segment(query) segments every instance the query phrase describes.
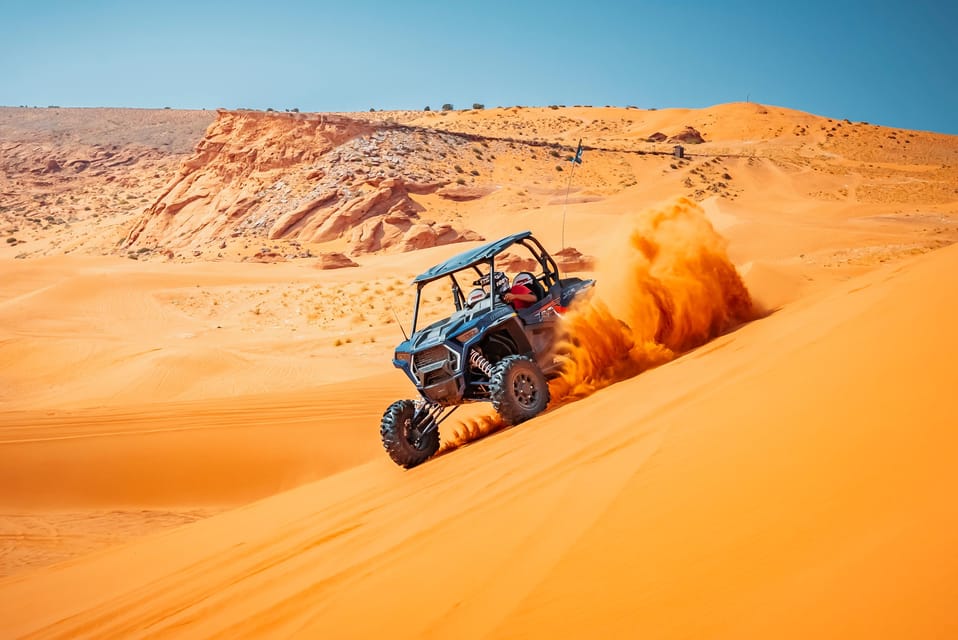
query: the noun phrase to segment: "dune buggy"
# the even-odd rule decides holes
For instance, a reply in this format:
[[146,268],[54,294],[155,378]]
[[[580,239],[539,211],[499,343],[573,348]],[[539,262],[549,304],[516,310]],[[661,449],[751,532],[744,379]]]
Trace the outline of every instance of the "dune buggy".
[[[549,401],[548,377],[558,374],[559,364],[554,356],[559,317],[575,298],[594,286],[593,280],[561,276],[554,260],[528,230],[493,242],[452,257],[417,276],[413,282],[417,288],[410,336],[396,347],[392,364],[403,370],[419,391],[419,400],[398,400],[387,408],[380,423],[383,447],[394,462],[409,469],[433,456],[440,447],[439,426],[456,408],[466,402],[489,401],[507,425],[515,425],[543,412]],[[419,329],[426,287],[438,281],[449,282],[454,308],[451,315]],[[532,259],[519,258],[519,264],[534,267],[516,274],[511,284],[503,270],[497,270],[497,261],[507,249],[526,248]],[[527,307],[518,309],[505,301],[516,291],[534,296],[525,295]],[[463,284],[475,286],[468,295],[464,293]]]

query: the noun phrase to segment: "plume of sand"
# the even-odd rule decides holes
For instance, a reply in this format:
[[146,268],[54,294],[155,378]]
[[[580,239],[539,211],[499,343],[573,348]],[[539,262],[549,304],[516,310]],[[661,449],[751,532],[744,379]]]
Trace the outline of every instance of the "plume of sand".
[[739,275],[727,255],[727,241],[715,231],[700,206],[682,197],[669,206],[647,210],[628,219],[628,231],[618,236],[623,239],[603,252],[595,294],[572,308],[562,318],[563,337],[557,347],[557,355],[563,362],[562,374],[550,384],[554,404],[584,397],[599,389],[671,360],[679,354],[701,345],[753,316],[751,299]]
[[[601,255],[596,288],[593,294],[578,302],[563,316],[556,355],[563,363],[561,374],[550,382],[552,407],[591,395],[595,391],[662,364],[753,317],[752,299],[727,254],[727,242],[711,225],[700,206],[683,197],[668,206],[647,210],[625,219],[626,229]],[[497,415],[468,419],[455,426],[442,451],[448,451],[505,427]]]

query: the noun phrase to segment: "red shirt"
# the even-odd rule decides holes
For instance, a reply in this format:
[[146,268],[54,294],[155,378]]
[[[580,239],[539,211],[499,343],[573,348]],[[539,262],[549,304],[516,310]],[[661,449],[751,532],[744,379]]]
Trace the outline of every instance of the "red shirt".
[[[526,295],[534,293],[531,290],[523,285],[513,285],[509,293]],[[511,303],[516,310],[527,308],[536,303],[530,302],[518,299],[514,299]]]

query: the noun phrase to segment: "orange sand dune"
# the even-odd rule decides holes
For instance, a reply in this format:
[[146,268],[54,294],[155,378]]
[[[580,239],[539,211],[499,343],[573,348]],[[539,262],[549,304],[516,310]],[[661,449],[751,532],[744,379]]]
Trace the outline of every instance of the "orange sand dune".
[[85,507],[174,507],[196,505],[238,505],[336,472],[382,455],[376,441],[365,436],[373,431],[385,406],[409,391],[405,380],[389,371],[382,375],[349,382],[317,386],[311,390],[227,399],[79,410],[0,412],[0,509],[36,511]]
[[949,248],[904,264],[885,267],[804,299],[652,371],[405,473],[382,458],[309,485],[149,539],[0,581],[0,617],[4,636],[65,637],[531,637],[951,637],[958,633],[955,477],[958,413],[949,399],[958,340],[940,321],[958,314],[958,248]]
[[[202,141],[213,114],[164,111],[0,110],[0,271],[0,637],[958,637],[954,428],[958,413],[949,402],[957,346],[951,326],[958,302],[958,241],[958,137],[854,123],[765,105],[732,104],[700,109],[537,108],[346,114],[358,136],[313,149],[296,129],[331,122],[327,114],[220,113]],[[529,229],[552,251],[569,244],[598,261],[596,297],[631,329],[604,313],[571,315],[614,353],[631,345],[629,362],[573,357],[568,397],[533,422],[476,440],[495,426],[483,404],[464,408],[442,427],[445,453],[408,473],[396,468],[380,450],[378,420],[387,403],[415,392],[389,361],[413,305],[412,276],[474,243],[403,252],[394,230],[413,221],[410,239],[424,229],[463,228],[490,238]],[[623,232],[622,221],[655,211],[695,211],[695,223],[668,237]],[[692,257],[691,279],[608,250],[624,241],[646,257]],[[691,125],[705,137],[680,160],[650,134],[674,135]],[[137,248],[124,242],[177,183],[180,190]],[[324,209],[324,192],[344,206],[328,234],[304,233]],[[239,177],[254,169],[257,157],[270,167],[253,182],[214,180],[217,170]],[[683,251],[691,238],[705,239],[719,263]],[[196,145],[208,180],[184,181]],[[567,156],[581,137],[588,149],[573,175]],[[667,287],[638,305],[635,284]],[[760,319],[739,327],[746,314],[743,282]],[[324,270],[340,251],[359,266]],[[443,296],[429,295],[424,310],[438,314]],[[220,141],[232,152],[206,158]],[[208,235],[183,233],[196,222]]]
[[0,411],[0,576],[18,573],[154,531],[184,523],[321,478],[383,456],[374,434],[383,408],[397,398],[410,395],[406,383],[399,375],[388,374],[320,386],[303,391],[186,402],[172,402],[92,409]]

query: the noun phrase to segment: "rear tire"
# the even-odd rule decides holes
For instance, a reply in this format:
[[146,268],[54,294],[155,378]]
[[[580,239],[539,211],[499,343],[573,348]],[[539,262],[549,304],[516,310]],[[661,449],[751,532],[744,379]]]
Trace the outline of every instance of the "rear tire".
[[518,424],[539,414],[546,408],[550,399],[548,383],[540,367],[529,357],[513,355],[505,358],[494,365],[490,382],[491,390],[490,397],[494,408],[508,425]]
[[[431,416],[423,410],[417,414],[415,403],[410,400],[398,400],[388,407],[381,420],[381,434],[383,445],[387,453],[396,464],[408,469],[423,463],[438,451],[440,444],[439,430]],[[428,433],[422,433],[427,427],[431,427]]]

